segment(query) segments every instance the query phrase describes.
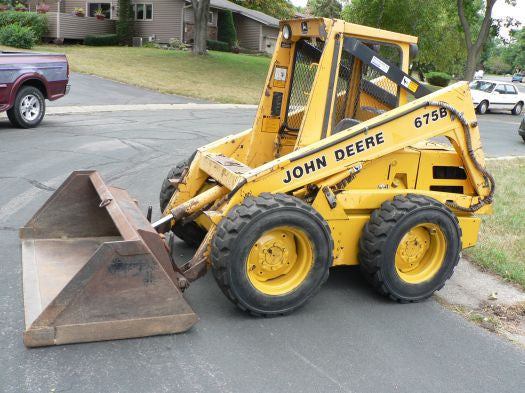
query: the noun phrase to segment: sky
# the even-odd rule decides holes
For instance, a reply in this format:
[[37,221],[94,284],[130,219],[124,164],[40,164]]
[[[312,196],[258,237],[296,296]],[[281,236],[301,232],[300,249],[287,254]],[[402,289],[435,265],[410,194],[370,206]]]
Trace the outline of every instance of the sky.
[[[501,18],[507,16],[511,16],[514,18],[519,20],[522,24],[522,26],[525,25],[525,0],[517,0],[517,6],[513,7],[507,4],[506,4],[504,0],[498,0],[494,7],[493,12],[493,18]],[[291,0],[292,3],[297,6],[305,6],[308,0]]]

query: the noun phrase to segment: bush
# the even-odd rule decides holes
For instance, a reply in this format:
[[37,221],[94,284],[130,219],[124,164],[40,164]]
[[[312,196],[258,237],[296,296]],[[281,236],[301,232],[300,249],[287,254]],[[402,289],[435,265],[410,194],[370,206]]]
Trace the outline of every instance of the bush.
[[425,75],[427,82],[433,85],[444,87],[448,85],[452,77],[448,74],[443,72],[430,72]]
[[134,16],[133,5],[131,4],[131,0],[118,0],[118,19],[116,25],[116,32],[120,43],[127,45],[131,44],[133,34],[134,22]]
[[219,10],[218,15],[218,40],[228,43],[231,48],[236,44],[237,40],[237,34],[234,23],[232,11],[228,10]]
[[169,41],[169,46],[168,44],[169,49],[182,50],[187,50],[186,46],[180,39],[176,38],[170,38]]
[[28,27],[33,31],[36,41],[40,41],[42,37],[43,37],[47,30],[47,18],[45,15],[34,12],[23,12],[9,11],[0,12],[0,28],[16,24],[22,27]]
[[119,41],[117,34],[97,34],[95,35],[86,35],[84,39],[84,44],[90,46],[113,46],[118,45]]
[[231,51],[230,50],[230,46],[227,42],[212,40],[208,40],[206,41],[207,45],[207,49],[212,50],[227,52]]
[[32,48],[36,43],[37,39],[33,30],[29,27],[20,25],[16,23],[6,26],[0,27],[0,44],[13,47],[28,49]]

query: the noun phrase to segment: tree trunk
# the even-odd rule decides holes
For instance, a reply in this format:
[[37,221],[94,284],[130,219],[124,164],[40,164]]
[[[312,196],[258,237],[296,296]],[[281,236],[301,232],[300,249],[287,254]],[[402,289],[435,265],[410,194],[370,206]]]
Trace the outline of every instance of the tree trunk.
[[464,76],[464,80],[468,81],[472,81],[473,80],[476,69],[478,58],[473,50],[468,50],[467,59]]
[[207,24],[210,0],[192,0],[193,9],[194,15],[194,41],[192,53],[196,55],[206,55]]
[[469,23],[465,15],[464,4],[463,0],[457,0],[458,10],[458,14],[464,33],[467,49],[467,62],[464,76],[464,80],[470,81],[473,80],[476,66],[481,54],[483,46],[487,40],[492,22],[492,9],[497,0],[486,0],[485,9],[485,13],[480,30],[480,31],[474,43],[472,40],[472,35]]

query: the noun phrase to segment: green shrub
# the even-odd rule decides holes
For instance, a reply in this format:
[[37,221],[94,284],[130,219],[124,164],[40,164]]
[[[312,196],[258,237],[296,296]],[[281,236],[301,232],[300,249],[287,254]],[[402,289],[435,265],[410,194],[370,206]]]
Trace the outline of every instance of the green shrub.
[[207,49],[212,50],[219,51],[228,52],[230,51],[230,47],[228,43],[227,42],[212,40],[208,40],[206,41],[207,45]]
[[426,74],[425,75],[427,82],[433,85],[444,87],[448,85],[452,77],[448,74],[443,72],[430,72]]
[[95,35],[87,35],[84,39],[84,44],[90,46],[113,46],[118,45],[119,41],[117,34],[97,34]]
[[15,23],[10,25],[0,27],[0,44],[13,47],[29,49],[33,47],[36,43],[37,39],[34,32],[30,27],[24,26]]
[[116,32],[120,43],[127,45],[131,44],[133,34],[134,22],[134,16],[133,5],[131,4],[131,0],[118,0],[118,19],[116,23]]
[[39,14],[35,12],[23,12],[9,11],[0,12],[0,28],[16,24],[22,27],[28,27],[33,31],[35,39],[39,42],[47,30],[47,17],[43,14]]
[[218,40],[228,43],[231,48],[236,44],[237,40],[237,34],[234,23],[233,15],[230,10],[219,10],[218,15]]

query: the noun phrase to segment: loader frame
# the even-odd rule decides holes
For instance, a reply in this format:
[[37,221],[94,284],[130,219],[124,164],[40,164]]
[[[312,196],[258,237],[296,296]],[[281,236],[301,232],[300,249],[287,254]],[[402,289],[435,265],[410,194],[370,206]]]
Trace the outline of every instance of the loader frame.
[[[177,179],[178,189],[164,211],[164,217],[153,225],[159,228],[191,214],[209,233],[193,259],[181,269],[201,272],[193,275],[190,279],[202,276],[208,267],[209,244],[216,226],[227,213],[247,196],[257,196],[263,192],[284,193],[308,199],[330,224],[335,245],[333,266],[359,264],[357,255],[359,235],[348,236],[346,228],[354,227],[357,235],[369,219],[370,213],[385,201],[411,192],[429,196],[451,207],[458,217],[462,232],[463,248],[476,244],[480,220],[475,214],[490,213],[494,181],[484,169],[484,158],[475,114],[467,82],[460,82],[433,93],[407,74],[410,54],[417,38],[333,20],[312,19],[281,22],[281,27],[290,26],[292,38],[286,41],[280,33],[253,128],[199,148],[183,178]],[[334,87],[342,70],[341,58],[345,52],[355,57],[354,67],[372,67],[398,89],[398,106],[387,111],[380,111],[372,117],[335,133],[334,116],[338,98]],[[325,43],[299,129],[287,130],[287,108],[293,77],[294,48],[305,40],[323,39]],[[424,181],[427,174],[402,184],[397,184],[398,177],[409,177],[409,166],[425,165],[431,170],[439,161],[465,172],[464,179],[449,179]],[[395,45],[402,53],[400,68],[379,56],[372,48],[377,43]],[[203,199],[201,193],[211,179],[215,193],[222,190],[220,199]],[[446,137],[454,149],[428,141],[437,137]],[[374,164],[390,168],[387,174],[373,171]],[[283,78],[284,68],[293,75]],[[352,80],[349,88],[355,88],[356,82]],[[312,189],[322,191],[310,196]],[[408,95],[416,99],[408,104]],[[281,148],[285,143],[289,150]]]
[[[398,244],[411,245],[410,235],[416,237],[415,254],[427,258],[423,243],[432,243],[429,249],[450,250],[451,257],[431,253],[432,273],[424,274],[416,285],[430,283],[430,289],[406,300],[415,302],[431,295],[451,275],[461,249],[476,244],[481,215],[490,213],[495,186],[493,177],[486,171],[480,137],[468,84],[462,81],[433,93],[408,74],[409,58],[418,39],[414,37],[329,19],[317,18],[281,21],[281,30],[252,128],[198,148],[178,177],[166,180],[175,190],[160,219],[150,224],[151,208],[146,217],[126,191],[106,185],[96,171],[75,171],[21,230],[26,330],[23,339],[28,347],[182,332],[190,328],[198,318],[181,294],[191,283],[207,272],[213,258],[214,274],[224,293],[235,303],[242,296],[232,295],[240,287],[262,301],[251,309],[238,303],[239,307],[259,315],[282,314],[301,306],[328,277],[329,266],[346,265],[367,264],[367,255],[381,254],[385,248],[369,225],[380,212],[394,212],[398,220],[411,216],[405,205],[424,213],[413,226],[398,235],[410,240],[397,242],[386,268],[397,269]],[[175,263],[174,228],[192,224],[206,234],[192,259],[180,267]],[[257,284],[286,276],[297,267],[296,260],[304,261],[290,286],[264,292]],[[251,225],[251,239],[235,257],[227,251],[242,243],[243,231]],[[367,236],[374,249],[363,249],[359,241]],[[260,212],[273,219],[257,227]],[[377,279],[379,266],[373,260],[370,266]],[[260,309],[277,298],[277,308]],[[405,262],[414,256],[401,247]],[[389,220],[388,230],[395,231],[396,221]],[[411,235],[412,227],[424,233],[420,236]],[[436,137],[449,142],[449,147],[435,141]],[[239,286],[229,285],[235,273]],[[281,300],[291,294],[295,303]],[[447,222],[444,232],[439,222]]]

